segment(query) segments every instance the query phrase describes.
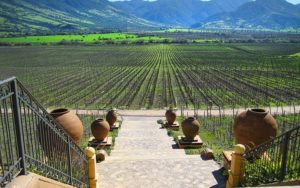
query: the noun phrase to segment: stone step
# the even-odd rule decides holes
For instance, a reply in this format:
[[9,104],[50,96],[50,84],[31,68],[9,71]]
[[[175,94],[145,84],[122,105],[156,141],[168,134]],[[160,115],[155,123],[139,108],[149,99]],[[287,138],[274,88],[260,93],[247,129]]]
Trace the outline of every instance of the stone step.
[[159,187],[195,187],[199,188],[214,187],[224,187],[225,179],[217,172],[220,167],[213,161],[204,161],[199,158],[178,158],[176,159],[169,158],[165,159],[123,160],[107,160],[97,166],[97,169],[100,174],[100,186],[105,188],[108,187],[124,187],[137,188],[144,187],[148,188]]
[[131,137],[127,136],[117,137],[114,139],[119,142],[127,142],[127,141],[129,142],[134,141],[138,142],[139,141],[143,141],[145,140],[152,141],[150,140],[155,141],[167,142],[169,143],[174,142],[174,139],[171,137],[166,137],[166,135],[164,136],[157,136],[149,138],[147,137]]
[[[162,158],[160,159],[153,156],[152,160],[149,156],[149,158],[146,156],[136,156],[136,158],[131,160],[129,157],[128,159],[125,157],[123,158],[125,162],[126,161],[129,160],[131,164],[151,163],[157,163],[161,162],[163,164],[169,163],[170,164],[175,164],[177,163],[181,165],[187,164],[185,165],[199,165],[194,168],[208,167],[212,165],[212,167],[219,166],[214,160],[205,160],[201,159],[200,155],[186,155],[184,156],[171,156],[168,158]],[[115,163],[121,165],[123,165],[119,163],[122,163],[122,158],[118,156],[114,157],[115,156],[108,156],[105,161],[101,162],[104,163]],[[145,161],[140,161],[143,159],[145,159]]]
[[171,149],[176,147],[176,144],[174,143],[164,143],[157,141],[158,142],[153,141],[149,142],[145,141],[142,141],[138,142],[133,140],[132,142],[128,141],[129,142],[121,142],[116,145],[115,144],[114,150],[121,149],[127,149],[125,150],[134,149],[146,149],[155,150],[155,149],[159,151],[161,150],[168,149],[168,148]]
[[165,119],[164,114],[161,115],[163,116],[151,117],[147,117],[143,116],[145,117],[137,116],[127,116],[123,118],[124,122],[136,122],[136,121],[140,122],[144,122],[146,123],[151,122],[155,122],[160,119]]
[[161,130],[134,130],[136,131],[128,130],[124,130],[124,129],[120,131],[119,130],[118,137],[124,137],[122,136],[129,137],[151,137],[155,138],[157,136],[163,136],[167,137],[167,133],[164,129],[163,131]]
[[122,124],[122,128],[131,129],[144,129],[156,127],[154,128],[160,128],[161,126],[162,125],[158,124],[155,122],[152,123],[152,122],[148,124],[139,123],[137,122],[129,123],[127,122],[126,124]]
[[133,150],[123,149],[116,149],[112,150],[111,155],[113,156],[119,154],[142,155],[148,155],[146,154],[152,155],[169,154],[180,154],[185,155],[185,151],[180,149],[171,149],[167,148],[163,150],[153,150],[137,149]]
[[120,156],[114,155],[115,156],[110,156],[106,158],[106,161],[125,161],[123,162],[130,161],[147,160],[151,160],[155,159],[160,160],[166,160],[183,159],[195,159],[199,160],[199,156],[195,155],[154,155],[136,156],[128,156],[124,155]]

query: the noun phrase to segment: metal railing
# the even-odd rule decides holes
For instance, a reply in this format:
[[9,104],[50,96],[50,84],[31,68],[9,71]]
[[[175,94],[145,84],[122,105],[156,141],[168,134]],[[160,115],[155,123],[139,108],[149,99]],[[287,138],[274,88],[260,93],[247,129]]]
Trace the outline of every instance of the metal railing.
[[29,171],[54,179],[60,182],[72,185],[78,187],[88,187],[88,162],[84,153],[66,133],[61,127],[47,112],[22,85],[15,77],[11,78],[0,82],[0,187],[3,187],[13,180],[16,176],[25,174]]
[[245,176],[244,181],[241,183],[246,186],[253,186],[291,180],[295,180],[300,179],[300,126],[295,128],[269,141],[254,148],[248,152],[244,155],[245,163]]

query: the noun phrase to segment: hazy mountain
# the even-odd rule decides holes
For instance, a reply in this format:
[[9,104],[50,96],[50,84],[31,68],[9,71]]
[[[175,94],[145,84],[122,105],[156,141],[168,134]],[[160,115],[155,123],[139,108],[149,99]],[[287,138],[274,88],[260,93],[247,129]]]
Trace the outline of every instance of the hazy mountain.
[[120,2],[110,2],[106,0],[0,0],[0,34],[11,33],[15,32],[20,33],[44,32],[55,33],[61,31],[96,31],[121,29],[121,30],[156,29],[163,26],[182,26],[189,27],[191,26],[204,28],[267,28],[273,29],[294,28],[300,28],[300,5],[295,5],[288,3],[284,0],[213,0],[209,1],[191,0],[159,0],[150,2],[142,0],[136,0]]
[[151,28],[158,25],[137,17],[133,15],[117,9],[109,2],[105,0],[0,0],[0,32],[4,33],[7,32],[20,32],[45,31],[75,30],[80,31],[84,30],[97,31],[104,29],[116,28],[127,29]]
[[251,0],[213,0],[206,2],[198,0],[159,0],[150,2],[142,0],[133,0],[131,1],[119,1],[113,3],[117,8],[131,13],[137,16],[150,21],[161,23],[168,25],[183,26],[189,26],[205,19],[217,13],[224,12],[228,12],[236,10],[239,6]]
[[251,2],[247,3],[239,7],[236,11],[229,13],[221,13],[210,17],[204,21],[197,24],[193,27],[212,28],[260,28],[275,29],[296,28],[300,28],[300,12],[297,6],[287,2],[284,0],[258,0]]

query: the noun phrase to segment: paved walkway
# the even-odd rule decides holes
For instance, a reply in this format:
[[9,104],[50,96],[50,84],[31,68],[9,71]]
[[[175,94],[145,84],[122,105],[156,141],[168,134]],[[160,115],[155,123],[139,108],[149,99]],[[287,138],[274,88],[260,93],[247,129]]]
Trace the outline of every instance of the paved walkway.
[[[200,116],[208,115],[207,114],[207,113],[211,114],[213,116],[219,116],[221,111],[221,114],[226,115],[232,116],[233,114],[237,115],[236,114],[240,113],[246,109],[244,108],[237,108],[233,110],[232,108],[220,109],[216,107],[211,108],[213,109],[207,111],[206,109],[195,109],[197,110],[189,109],[185,109],[181,111],[181,109],[176,110],[177,115],[193,116],[196,114]],[[142,117],[146,116],[153,117],[160,116],[164,115],[166,110],[164,109],[141,110],[124,110],[118,109],[118,113],[124,116],[142,116]],[[298,105],[297,106],[293,106],[271,107],[262,107],[266,110],[270,112],[274,115],[289,114],[300,113],[300,106]],[[89,115],[101,113],[100,114],[106,112],[102,110],[80,109],[78,110],[73,109],[70,110],[73,111],[77,113],[78,114],[84,114]],[[47,110],[50,111],[50,109]]]
[[164,129],[160,129],[158,124],[156,123],[157,119],[162,119],[162,117],[132,117],[126,116],[115,142],[115,146],[110,156],[104,162],[97,164],[97,170],[100,175],[100,188],[107,188],[121,187],[132,188],[191,188],[224,187],[225,182],[220,173],[220,166],[211,160],[207,161],[203,161],[199,155],[185,155],[184,150],[174,149],[175,143],[171,137],[167,136],[167,131]]

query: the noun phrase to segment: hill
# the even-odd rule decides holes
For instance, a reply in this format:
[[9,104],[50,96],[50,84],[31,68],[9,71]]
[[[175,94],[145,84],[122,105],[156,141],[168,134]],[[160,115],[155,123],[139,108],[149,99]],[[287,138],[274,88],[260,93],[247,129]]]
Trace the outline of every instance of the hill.
[[239,7],[236,11],[229,13],[222,13],[212,16],[205,20],[193,26],[195,28],[231,28],[264,29],[275,29],[300,28],[300,12],[297,6],[287,2],[284,0],[258,0],[251,2],[249,2]]
[[134,29],[145,29],[156,28],[158,25],[137,17],[133,15],[117,9],[109,2],[105,0],[66,0],[62,1],[58,0],[11,0],[1,0],[0,5],[1,12],[0,13],[0,21],[1,27],[0,31],[2,34],[8,32],[26,33],[37,32],[48,32],[71,31],[86,31],[84,30],[95,31],[117,29],[129,30]]
[[236,10],[239,6],[251,0],[212,0],[207,2],[198,0],[160,0],[154,1],[134,0],[131,1],[118,1],[113,3],[117,8],[128,12],[133,14],[138,17],[151,21],[171,26],[180,26],[189,27],[189,26],[207,18],[215,14],[223,12],[228,12]]
[[113,2],[105,0],[5,0],[0,0],[0,36],[5,36],[15,34],[21,34],[25,35],[36,34],[40,35],[47,34],[99,32],[124,31],[139,31],[163,28],[167,27],[206,28],[236,28],[259,29],[287,29],[300,28],[300,13],[299,4],[295,5],[288,3],[284,0],[213,0],[209,1],[191,0],[163,0],[151,1],[137,0]]

